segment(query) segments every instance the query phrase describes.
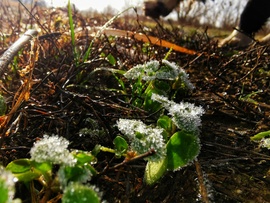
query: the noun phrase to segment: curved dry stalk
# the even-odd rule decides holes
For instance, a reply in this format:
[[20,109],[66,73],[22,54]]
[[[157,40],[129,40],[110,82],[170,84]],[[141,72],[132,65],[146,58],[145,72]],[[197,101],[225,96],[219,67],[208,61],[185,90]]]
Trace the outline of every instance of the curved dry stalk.
[[28,30],[9,48],[4,53],[0,58],[0,76],[1,78],[6,71],[9,64],[17,53],[20,52],[18,51],[34,37],[32,36],[36,36],[38,32],[35,30]]

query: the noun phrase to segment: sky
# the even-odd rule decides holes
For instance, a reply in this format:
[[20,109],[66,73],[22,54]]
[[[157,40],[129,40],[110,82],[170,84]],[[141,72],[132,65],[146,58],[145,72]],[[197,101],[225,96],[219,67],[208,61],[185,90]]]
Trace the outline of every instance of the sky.
[[[72,4],[73,2],[79,10],[86,10],[90,8],[94,9],[100,12],[101,12],[109,5],[117,11],[121,11],[130,6],[142,6],[142,1],[144,0],[70,0]],[[48,6],[53,6],[55,7],[59,6],[63,6],[67,5],[68,0],[45,0]]]

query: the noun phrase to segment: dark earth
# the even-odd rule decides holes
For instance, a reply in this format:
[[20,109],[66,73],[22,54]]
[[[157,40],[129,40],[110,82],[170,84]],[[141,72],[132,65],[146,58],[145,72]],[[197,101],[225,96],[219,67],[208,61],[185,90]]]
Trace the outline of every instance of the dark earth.
[[[145,185],[143,181],[144,168],[146,163],[141,159],[114,169],[107,169],[123,161],[114,158],[111,154],[100,153],[95,168],[100,172],[91,182],[99,187],[103,194],[103,198],[109,202],[143,202],[147,203],[206,202],[228,203],[239,202],[257,203],[270,202],[270,159],[269,150],[260,147],[259,143],[251,141],[250,137],[257,133],[269,130],[270,118],[270,84],[269,80],[270,74],[270,47],[258,44],[244,49],[237,49],[230,47],[217,48],[217,39],[209,34],[207,28],[203,31],[198,30],[186,31],[180,25],[161,22],[157,24],[142,17],[132,19],[120,16],[109,26],[118,29],[140,32],[163,39],[195,51],[199,54],[193,55],[172,51],[168,59],[185,69],[196,89],[190,94],[178,99],[203,106],[206,112],[202,118],[201,138],[201,151],[196,161],[176,172],[168,172],[158,183],[151,186]],[[96,144],[110,147],[115,136],[119,134],[114,125],[118,118],[135,118],[151,123],[153,119],[150,114],[142,110],[132,108],[124,99],[130,95],[123,95],[115,77],[110,71],[100,71],[90,75],[94,69],[101,67],[127,70],[138,64],[153,60],[162,60],[169,50],[163,47],[150,45],[131,38],[103,36],[96,38],[87,62],[75,61],[70,36],[64,33],[70,31],[66,9],[53,11],[49,14],[41,9],[35,9],[32,18],[23,23],[43,25],[39,35],[41,39],[37,42],[39,49],[34,52],[39,54],[34,66],[29,99],[24,99],[13,114],[7,114],[10,119],[7,123],[1,122],[1,163],[5,166],[12,160],[29,157],[29,151],[34,142],[46,134],[63,136],[71,142],[70,148],[91,151]],[[26,76],[19,75],[19,71],[29,74],[25,68],[29,65],[30,45],[27,45],[12,62],[9,71],[2,77],[1,91],[8,104],[8,113],[12,108],[15,94],[27,96],[27,92],[20,91],[21,82]],[[6,30],[11,37],[1,40],[1,55],[18,37],[15,33],[23,33],[27,30],[14,19],[3,21],[11,28]],[[107,22],[109,17],[102,16],[87,18],[75,12],[73,18],[76,27],[101,26]],[[76,45],[84,55],[92,38],[88,32],[76,33]],[[30,202],[30,195],[23,185],[17,185],[17,195],[25,202]],[[114,65],[106,58],[110,53],[118,62]],[[58,195],[53,193],[50,202],[61,202],[53,199]],[[62,35],[47,35],[56,32]],[[57,21],[60,12],[61,21]],[[88,129],[82,133],[82,129]]]

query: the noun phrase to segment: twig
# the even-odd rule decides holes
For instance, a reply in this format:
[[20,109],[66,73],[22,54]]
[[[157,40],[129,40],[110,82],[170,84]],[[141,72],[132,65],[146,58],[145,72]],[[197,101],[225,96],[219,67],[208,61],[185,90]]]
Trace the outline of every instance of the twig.
[[28,30],[6,51],[4,53],[1,57],[0,60],[0,77],[2,77],[4,73],[5,73],[7,68],[9,64],[12,60],[14,56],[18,53],[21,48],[31,40],[33,36],[36,36],[38,32],[35,30]]
[[198,180],[200,189],[201,198],[204,203],[209,203],[209,199],[207,189],[205,185],[204,176],[199,162],[197,161],[199,160],[195,160],[195,164],[196,170],[198,176]]
[[136,160],[142,159],[144,158],[152,155],[155,154],[155,150],[153,149],[150,150],[143,154],[137,156],[131,159],[126,159],[122,162],[114,166],[109,168],[111,171],[111,169],[115,169],[124,165],[128,163],[132,162]]

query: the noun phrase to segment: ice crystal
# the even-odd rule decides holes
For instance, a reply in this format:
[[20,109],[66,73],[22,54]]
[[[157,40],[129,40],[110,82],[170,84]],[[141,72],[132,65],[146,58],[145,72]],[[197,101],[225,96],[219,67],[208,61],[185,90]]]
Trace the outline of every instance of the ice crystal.
[[72,166],[76,163],[76,159],[73,156],[69,151],[68,149],[69,141],[62,137],[44,135],[43,139],[40,140],[34,143],[34,146],[30,149],[31,159],[37,162],[49,162],[55,164],[61,164],[65,165]]
[[119,119],[117,123],[118,129],[130,139],[131,143],[131,147],[132,149],[140,154],[146,153],[152,149],[154,149],[156,153],[152,156],[151,157],[147,157],[146,159],[151,160],[157,160],[165,156],[166,154],[166,148],[162,133],[163,133],[163,129],[159,128],[154,128],[150,126],[145,125],[142,121],[138,120],[126,119]]
[[201,126],[201,118],[200,118],[204,112],[203,108],[199,106],[199,107],[187,102],[176,103],[173,101],[168,100],[165,96],[161,96],[157,94],[152,94],[152,100],[159,102],[160,102],[169,113],[172,117],[172,120],[176,126],[180,129],[182,129],[191,132],[197,132],[199,127]]

